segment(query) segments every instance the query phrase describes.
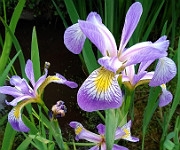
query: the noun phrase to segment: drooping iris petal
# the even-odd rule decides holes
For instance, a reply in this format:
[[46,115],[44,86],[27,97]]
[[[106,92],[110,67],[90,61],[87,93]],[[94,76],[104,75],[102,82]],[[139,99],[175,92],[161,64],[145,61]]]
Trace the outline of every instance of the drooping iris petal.
[[121,52],[126,49],[124,49],[129,40],[133,33],[138,23],[141,16],[143,9],[142,11],[142,7],[141,3],[137,2],[133,4],[132,4],[128,11],[126,15],[125,21],[122,33],[120,45],[119,49]]
[[24,95],[17,97],[10,102],[6,101],[5,101],[7,105],[16,106],[20,101],[25,100],[32,98],[31,96],[27,95]]
[[126,66],[128,66],[134,64],[141,63],[142,61],[146,61],[158,59],[162,57],[163,57],[167,56],[167,52],[162,50],[160,50],[159,46],[158,48],[159,43],[158,45],[150,42],[143,42],[136,44],[127,49],[124,53],[123,52],[119,59],[121,60],[119,61],[125,62]]
[[172,101],[173,97],[170,91],[167,90],[165,85],[161,85],[162,90],[162,94],[160,95],[159,102],[159,107],[163,107],[167,105]]
[[162,57],[164,58],[160,58],[156,66],[156,67],[153,78],[152,79],[149,84],[151,86],[158,86],[165,83],[169,82],[172,78],[174,78],[177,72],[176,65],[174,62],[174,61],[167,57]]
[[21,109],[15,107],[9,112],[8,116],[8,120],[14,130],[24,132],[28,132],[29,130],[29,129],[24,123],[22,120],[21,115]]
[[68,81],[65,77],[58,73],[56,73],[56,75],[60,80],[59,79],[58,83],[64,84],[72,88],[77,88],[78,87],[77,83],[76,83],[72,81]]
[[79,139],[84,139],[90,142],[96,143],[100,143],[101,141],[101,136],[87,130],[83,127],[81,123],[75,121],[71,121],[69,125],[73,128],[75,129],[76,138],[77,142]]
[[75,54],[79,54],[82,51],[86,37],[82,31],[81,30],[78,23],[75,24],[69,27],[65,30],[64,37],[64,43],[68,50],[69,50],[73,53]]
[[3,86],[1,87],[0,88],[0,93],[4,94],[11,95],[14,97],[22,96],[23,94],[17,89],[13,87],[9,86]]
[[102,67],[92,72],[88,78],[86,79],[80,88],[78,92],[77,97],[78,104],[82,110],[89,111],[89,112],[99,110],[103,110],[113,108],[117,108],[121,106],[122,102],[122,95],[121,90],[118,84],[117,78],[114,73]]
[[102,66],[106,68],[106,69],[111,71],[115,73],[116,73],[117,70],[122,66],[122,62],[119,61],[117,57],[111,57],[113,58],[106,56],[108,57],[103,57],[98,60],[98,63]]
[[112,57],[117,55],[117,47],[115,41],[115,40],[112,34],[103,24],[99,25],[92,23],[93,22],[79,20],[79,25],[82,31],[91,42],[96,45],[97,48],[99,49],[103,56],[108,56]]
[[27,60],[27,62],[25,68],[25,72],[27,77],[30,81],[33,87],[35,84],[34,73],[32,61],[31,60]]

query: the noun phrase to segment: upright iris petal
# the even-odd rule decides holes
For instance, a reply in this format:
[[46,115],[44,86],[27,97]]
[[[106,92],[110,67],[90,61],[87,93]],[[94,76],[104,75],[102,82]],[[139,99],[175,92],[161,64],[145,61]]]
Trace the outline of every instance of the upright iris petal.
[[125,50],[125,46],[126,46],[136,27],[140,19],[143,9],[142,10],[142,6],[139,2],[135,2],[137,3],[132,4],[128,11],[126,15],[126,17],[122,33],[119,49],[120,51],[120,53]]

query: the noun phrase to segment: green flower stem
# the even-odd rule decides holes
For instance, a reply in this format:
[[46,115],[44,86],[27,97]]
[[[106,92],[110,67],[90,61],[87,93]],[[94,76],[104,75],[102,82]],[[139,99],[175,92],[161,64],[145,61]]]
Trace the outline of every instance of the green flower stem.
[[125,109],[124,110],[126,115],[129,111],[130,107],[131,107],[133,102],[132,99],[134,95],[134,92],[129,90],[126,91],[125,100]]
[[53,134],[53,135],[56,141],[59,141],[57,143],[60,149],[61,150],[66,150],[69,148],[65,148],[65,147],[62,136],[61,130],[58,123],[57,119],[53,119],[52,121],[51,119],[51,126]]
[[85,147],[83,146],[94,146],[96,144],[92,143],[80,143],[68,142],[67,144],[70,145],[81,146]]
[[115,133],[117,126],[117,121],[118,117],[117,119],[115,111],[114,109],[109,109],[105,111],[106,115],[106,121],[105,119],[106,129],[105,136],[106,144],[106,148],[107,150],[111,150],[113,146],[114,142]]

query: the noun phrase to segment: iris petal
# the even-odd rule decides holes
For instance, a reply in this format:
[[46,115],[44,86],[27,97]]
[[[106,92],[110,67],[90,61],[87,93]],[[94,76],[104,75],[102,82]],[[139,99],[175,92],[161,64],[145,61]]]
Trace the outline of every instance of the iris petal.
[[106,68],[106,69],[111,71],[115,73],[116,73],[117,70],[122,66],[122,62],[119,61],[117,57],[111,57],[113,58],[106,56],[108,57],[103,57],[99,59],[98,58],[98,63],[102,66]]
[[141,3],[137,2],[133,4],[132,4],[128,11],[126,15],[125,22],[123,29],[122,34],[120,45],[120,52],[122,49],[123,51],[125,47],[133,33],[138,23],[142,13],[142,7]]
[[96,24],[92,22],[79,20],[79,24],[82,31],[90,40],[93,44],[95,44],[98,49],[99,49],[103,56],[105,56],[110,55],[108,56],[112,57],[117,55],[117,48],[115,40],[112,34],[107,28],[104,24]]
[[162,93],[159,99],[159,107],[163,107],[167,105],[172,101],[173,97],[170,91],[166,90],[166,88],[163,88],[163,86],[161,86],[162,88]]
[[7,105],[16,106],[20,101],[30,99],[28,98],[33,98],[31,96],[27,95],[23,95],[21,96],[20,96],[14,99],[10,102],[5,101]]
[[170,58],[164,57],[162,58],[160,58],[158,62],[155,70],[154,75],[152,79],[149,84],[151,86],[158,86],[165,83],[169,82],[176,74],[177,71],[175,63]]
[[116,144],[114,144],[112,150],[129,150],[129,149],[123,146],[120,146]]
[[71,52],[75,54],[79,54],[82,50],[86,37],[81,30],[78,23],[75,24],[66,29],[65,33],[64,34],[64,44],[66,45],[67,49],[71,51]]
[[57,83],[62,84],[64,84],[70,87],[71,88],[77,88],[78,87],[77,83],[76,83],[72,81],[68,81],[65,77],[58,73],[56,73],[56,75],[59,79],[59,81],[57,81]]
[[47,69],[43,70],[45,71],[44,75],[41,76],[36,83],[34,87],[34,91],[38,91],[37,90],[41,84],[45,81],[46,77],[47,77],[48,71]]
[[122,139],[133,142],[138,142],[139,140],[140,139],[132,136],[131,135],[131,130],[130,132],[131,124],[131,120],[121,128],[124,132],[126,134],[122,136],[121,139]]
[[14,97],[22,96],[23,95],[20,91],[13,87],[9,86],[3,86],[1,87],[0,88],[0,93],[4,94],[11,95]]
[[90,75],[84,82],[80,88],[78,92],[77,97],[78,104],[83,110],[91,112],[91,111],[102,110],[113,108],[117,108],[121,106],[122,102],[122,95],[121,90],[118,84],[117,79],[114,73],[102,67],[92,72]]
[[20,113],[21,109],[22,108],[18,109],[16,107],[14,108],[9,112],[8,116],[8,120],[11,125],[12,126],[14,130],[18,131],[27,132],[29,131],[29,129],[24,123],[22,120],[21,115],[21,111]]
[[25,72],[27,77],[31,83],[34,88],[35,82],[34,75],[33,64],[31,60],[27,60],[27,62],[25,68]]
[[104,135],[105,133],[105,125],[101,124],[100,124],[97,126],[98,132],[100,135]]
[[73,122],[70,122],[70,126],[75,129],[76,139],[76,140],[83,139],[84,139],[90,142],[96,143],[100,143],[101,141],[101,136],[87,130],[83,127],[81,123],[75,121],[71,121]]
[[163,57],[167,56],[167,52],[160,49],[159,50],[159,46],[156,46],[158,45],[150,42],[142,42],[137,44],[136,44],[127,49],[124,53],[123,52],[119,59],[121,60],[119,61],[126,62],[126,66],[128,66],[134,64],[141,63],[142,61],[146,61],[158,59],[162,57]]

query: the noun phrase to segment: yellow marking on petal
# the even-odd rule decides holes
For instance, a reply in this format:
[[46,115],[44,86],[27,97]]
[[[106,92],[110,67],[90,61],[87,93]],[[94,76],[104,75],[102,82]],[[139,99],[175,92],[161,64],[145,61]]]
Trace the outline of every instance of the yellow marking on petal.
[[20,111],[18,109],[17,110],[15,106],[14,111],[14,116],[17,120],[18,119],[20,115]]
[[129,129],[123,129],[123,130],[125,134],[125,135],[122,136],[123,139],[126,139],[131,136],[129,135],[131,134]]
[[166,84],[159,85],[161,86],[161,88],[166,89]]
[[115,75],[116,74],[110,71],[105,69],[106,68],[101,68],[99,71],[97,76],[94,82],[96,87],[97,92],[100,93],[103,91],[105,91],[103,92],[107,91],[108,88],[112,85],[112,81]]
[[81,133],[83,129],[83,127],[79,125],[75,128],[75,134],[77,135]]
[[41,96],[45,88],[48,84],[54,82],[52,81],[56,81],[63,80],[61,79],[56,76],[48,76],[45,80],[40,86],[38,89],[39,95]]
[[19,105],[17,105],[13,108],[14,110],[14,112],[13,112],[16,119],[18,119],[20,117],[21,109],[26,105],[30,103],[36,103],[37,102],[36,99],[29,99],[22,101],[17,104]]

